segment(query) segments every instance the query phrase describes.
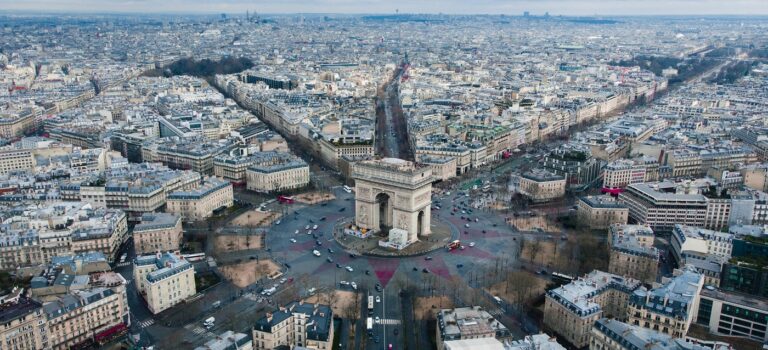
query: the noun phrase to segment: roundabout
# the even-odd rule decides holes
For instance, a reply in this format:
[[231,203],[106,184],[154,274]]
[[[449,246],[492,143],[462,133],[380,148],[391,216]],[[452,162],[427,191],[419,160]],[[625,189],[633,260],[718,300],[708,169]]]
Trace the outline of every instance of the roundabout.
[[340,220],[334,227],[332,231],[336,242],[346,251],[353,254],[378,257],[395,258],[399,258],[425,255],[447,247],[449,243],[459,239],[460,234],[458,229],[452,224],[446,221],[433,223],[431,226],[431,233],[428,237],[424,237],[400,250],[380,246],[378,243],[386,238],[374,234],[366,238],[361,238],[344,232],[354,221],[352,217],[348,217]]

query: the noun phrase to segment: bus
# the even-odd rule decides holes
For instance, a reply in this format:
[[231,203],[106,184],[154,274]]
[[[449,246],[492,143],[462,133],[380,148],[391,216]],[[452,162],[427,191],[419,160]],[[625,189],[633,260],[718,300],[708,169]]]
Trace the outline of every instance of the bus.
[[182,257],[186,260],[190,262],[194,262],[201,261],[205,259],[205,253],[192,253],[190,254],[183,254]]
[[277,197],[277,199],[280,203],[287,204],[293,204],[295,199],[294,198],[293,196],[287,196],[281,195]]
[[551,275],[553,280],[562,284],[566,284],[572,282],[574,279],[574,277],[569,275],[557,272],[553,272]]
[[447,250],[450,251],[454,250],[455,249],[460,248],[461,244],[460,245],[460,240],[455,240],[453,241],[447,245]]
[[372,330],[373,328],[373,321],[372,317],[368,317],[366,322],[367,326],[367,330]]
[[373,313],[374,303],[374,297],[371,295],[369,295],[368,298],[368,309],[369,315]]
[[351,193],[352,191],[352,190],[349,186],[345,185],[344,184],[343,189],[344,191],[348,193]]

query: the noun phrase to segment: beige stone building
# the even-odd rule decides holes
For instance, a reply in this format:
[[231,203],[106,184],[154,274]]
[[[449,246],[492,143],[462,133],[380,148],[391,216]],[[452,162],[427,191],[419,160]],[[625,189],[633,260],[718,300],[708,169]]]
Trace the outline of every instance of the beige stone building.
[[179,304],[191,296],[196,294],[195,274],[193,266],[177,252],[169,252],[139,256],[134,260],[134,280],[137,289],[145,300],[150,311],[155,314]]
[[28,132],[32,131],[36,126],[36,115],[30,110],[20,114],[10,115],[4,114],[0,114],[0,137],[10,139],[23,135]]
[[547,328],[557,333],[577,348],[581,348],[587,346],[589,342],[589,334],[594,322],[603,317],[614,317],[620,319],[626,319],[627,306],[631,293],[640,286],[640,282],[634,279],[621,277],[595,269],[589,274],[579,278],[568,284],[548,291],[545,296],[544,323]]
[[735,348],[726,343],[714,341],[704,341],[697,339],[688,337],[684,338],[670,336],[665,334],[625,323],[614,319],[602,318],[595,322],[590,333],[589,350],[615,350],[638,349],[690,350],[695,349],[730,350]]
[[519,176],[519,181],[518,192],[535,202],[544,202],[564,197],[566,189],[566,180],[563,176],[541,169],[537,169],[524,173]]
[[630,298],[627,314],[629,324],[649,329],[683,339],[687,334],[690,326],[697,316],[701,291],[705,278],[690,266],[680,270],[675,270],[673,277],[663,279],[661,284],[649,290],[643,287],[634,291]]
[[427,164],[432,166],[432,173],[435,181],[444,181],[452,178],[456,176],[456,159],[453,157],[443,157],[424,155],[419,156],[419,163]]
[[165,211],[180,215],[184,220],[189,221],[203,220],[211,216],[215,210],[232,206],[233,204],[233,186],[227,181],[212,177],[207,177],[199,187],[183,191],[178,191],[168,194],[166,203],[167,207]]
[[0,311],[0,350],[35,350],[48,348],[48,336],[45,315],[41,304],[22,295],[24,290],[19,289],[15,289],[12,296],[3,300]]
[[134,245],[136,253],[140,255],[166,251],[174,251],[179,249],[183,235],[181,219],[178,215],[165,213],[153,213],[151,214],[144,214],[141,218],[141,223],[136,225],[133,231]]
[[0,174],[6,174],[13,171],[29,171],[35,168],[35,159],[32,150],[26,150],[22,149],[18,150],[14,149],[15,150],[0,150]]
[[74,291],[70,294],[59,297],[58,300],[46,303],[43,307],[47,318],[47,325],[50,349],[69,349],[87,345],[94,341],[106,340],[117,332],[125,333],[129,324],[129,317],[126,293],[124,287],[117,291],[112,288],[99,287],[91,289]]
[[249,190],[260,192],[270,192],[290,190],[304,187],[308,185],[310,181],[310,176],[309,165],[300,159],[295,159],[290,161],[274,164],[255,164],[247,168],[246,176],[247,176],[246,185]]
[[95,251],[102,252],[109,261],[113,261],[119,247],[127,238],[127,215],[120,210],[106,209],[103,216],[98,218],[97,225],[89,225],[90,221],[84,221],[82,225],[73,229],[71,236],[71,254],[77,254]]
[[610,256],[608,272],[616,275],[630,277],[641,281],[648,284],[655,282],[658,274],[658,269],[660,257],[659,249],[653,247],[654,237],[653,231],[648,226],[638,225],[613,224],[609,230]]
[[579,197],[577,203],[577,216],[581,224],[594,229],[606,229],[613,224],[623,224],[627,223],[629,212],[627,206],[617,201],[615,198],[607,195],[601,196],[587,196]]
[[333,346],[332,342],[334,337],[333,314],[331,308],[326,305],[297,302],[292,302],[272,313],[268,313],[265,317],[258,320],[253,328],[252,336],[253,350],[269,350],[281,347],[293,348],[298,347],[321,350],[330,350]]

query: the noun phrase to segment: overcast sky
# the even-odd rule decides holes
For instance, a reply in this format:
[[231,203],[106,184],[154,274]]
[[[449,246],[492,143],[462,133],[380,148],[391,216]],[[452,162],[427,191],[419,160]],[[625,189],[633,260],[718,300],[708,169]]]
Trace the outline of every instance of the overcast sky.
[[679,15],[689,14],[710,15],[768,15],[768,0],[217,0],[0,0],[0,10],[88,12],[121,12],[196,13],[243,13],[247,10],[263,13],[394,13],[397,8],[402,13],[490,14],[520,15],[524,11],[529,11],[533,14],[542,14],[547,11],[552,15]]

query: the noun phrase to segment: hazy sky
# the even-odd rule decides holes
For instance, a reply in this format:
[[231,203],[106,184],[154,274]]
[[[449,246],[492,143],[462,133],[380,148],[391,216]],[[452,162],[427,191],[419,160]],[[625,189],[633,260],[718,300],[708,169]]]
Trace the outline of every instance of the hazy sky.
[[518,15],[525,11],[529,11],[533,14],[542,14],[547,11],[553,15],[672,15],[691,14],[714,15],[726,14],[745,15],[768,15],[768,0],[217,0],[4,0],[0,0],[0,10],[94,12],[151,12],[176,13],[181,12],[192,13],[239,13],[248,10],[266,13],[393,13],[398,9],[400,13],[493,14],[503,14]]

